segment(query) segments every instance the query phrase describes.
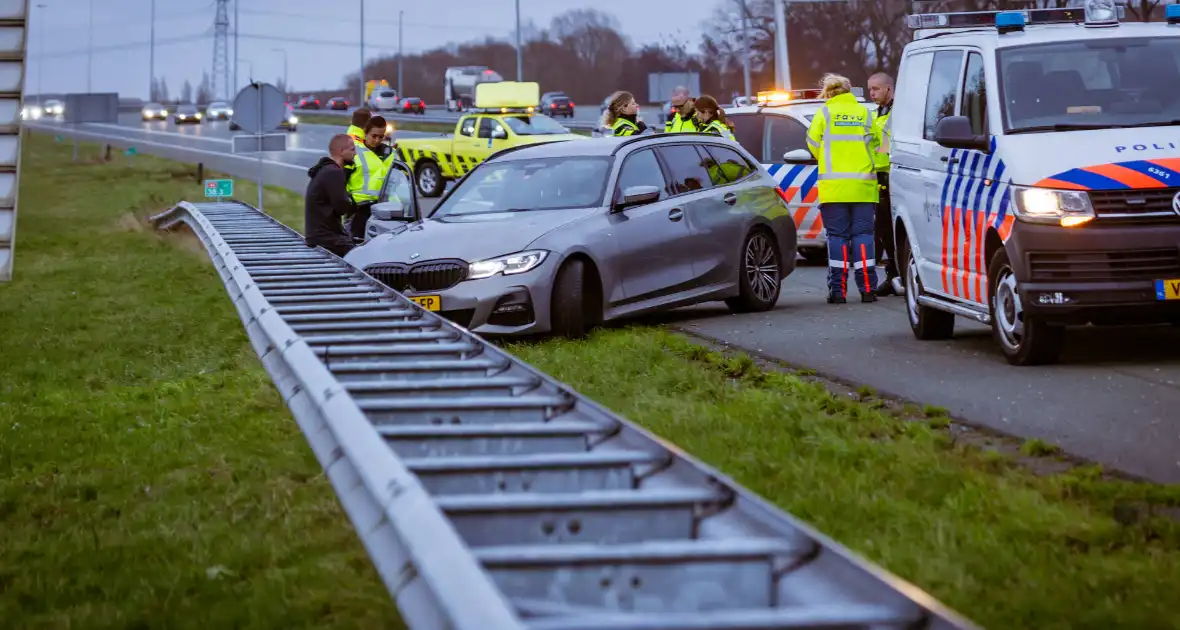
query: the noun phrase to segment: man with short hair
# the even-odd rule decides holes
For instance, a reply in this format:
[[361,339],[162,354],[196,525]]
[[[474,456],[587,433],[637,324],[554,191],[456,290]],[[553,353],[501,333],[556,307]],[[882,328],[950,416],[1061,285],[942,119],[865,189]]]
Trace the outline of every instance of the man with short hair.
[[348,197],[344,167],[354,159],[357,145],[349,134],[337,134],[329,141],[329,157],[324,157],[308,170],[310,180],[305,195],[305,241],[310,248],[318,246],[342,257],[355,246],[354,240],[346,233],[342,224],[342,218],[353,212],[353,206]]
[[676,86],[671,95],[672,115],[665,123],[665,133],[688,132],[697,132],[694,115],[694,108],[695,100],[690,95],[688,88],[684,86]]
[[888,144],[891,114],[894,96],[894,79],[883,71],[870,76],[868,83],[870,97],[878,106],[877,112],[873,119],[873,139],[870,147],[873,155],[874,165],[880,191],[880,197],[876,207],[875,224],[875,234],[877,251],[882,252],[887,256],[885,263],[885,278],[874,292],[879,296],[897,295],[904,292],[904,287],[899,275],[898,267],[905,261],[898,261],[896,256],[889,190],[889,177],[890,161]]

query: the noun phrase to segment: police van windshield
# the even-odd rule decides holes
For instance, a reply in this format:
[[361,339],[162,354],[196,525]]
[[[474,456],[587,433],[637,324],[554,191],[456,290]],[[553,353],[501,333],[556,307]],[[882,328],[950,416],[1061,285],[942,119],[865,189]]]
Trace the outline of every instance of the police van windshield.
[[570,133],[567,129],[547,116],[541,115],[503,116],[504,121],[516,135],[542,135],[563,134]]
[[1153,37],[1146,38],[1060,42],[999,49],[996,56],[1004,106],[1005,132],[1009,134],[1066,130],[1180,125],[1180,37]]
[[594,207],[601,204],[611,164],[610,157],[568,157],[509,161],[482,165],[465,178],[439,205],[430,218],[498,213],[509,213]]

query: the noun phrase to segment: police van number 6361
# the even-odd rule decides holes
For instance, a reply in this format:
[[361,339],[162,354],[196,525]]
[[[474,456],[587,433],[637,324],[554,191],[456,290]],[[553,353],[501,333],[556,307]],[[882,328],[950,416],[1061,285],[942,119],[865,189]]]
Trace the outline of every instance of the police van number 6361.
[[1054,362],[1063,348],[1065,326],[1085,324],[1180,323],[1180,5],[1166,6],[1166,23],[1121,23],[1122,8],[1109,0],[1088,0],[1083,8],[910,15],[916,38],[904,49],[891,124],[891,193],[898,257],[906,283],[907,315],[918,339],[950,338],[958,315],[988,324],[1009,362],[1020,365]]

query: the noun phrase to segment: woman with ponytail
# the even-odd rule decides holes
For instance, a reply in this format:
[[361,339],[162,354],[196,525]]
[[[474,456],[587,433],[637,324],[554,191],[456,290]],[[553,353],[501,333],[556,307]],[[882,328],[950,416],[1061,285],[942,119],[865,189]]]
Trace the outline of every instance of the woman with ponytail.
[[727,118],[723,110],[719,105],[714,97],[707,95],[701,95],[695,102],[697,126],[703,133],[712,133],[733,140],[734,125]]
[[631,93],[624,91],[619,91],[611,99],[601,122],[602,126],[612,130],[614,136],[629,136],[639,134],[647,129],[646,124],[638,118],[638,104]]

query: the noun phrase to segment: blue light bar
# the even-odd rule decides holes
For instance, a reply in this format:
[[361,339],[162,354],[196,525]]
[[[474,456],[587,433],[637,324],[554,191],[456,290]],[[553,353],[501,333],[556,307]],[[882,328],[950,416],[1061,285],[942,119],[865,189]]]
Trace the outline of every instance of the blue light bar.
[[1180,24],[1180,4],[1172,4],[1165,7],[1165,19],[1168,24]]
[[[1016,11],[990,11],[947,13],[912,14],[906,16],[906,25],[913,30],[929,30],[1001,27],[997,20],[1001,14],[1020,14],[1026,26],[1057,24],[1082,24],[1087,22],[1084,7],[1063,7],[1061,8],[1031,9]],[[1116,4],[1116,13],[1119,20],[1125,16],[1124,7]]]
[[1023,12],[1017,11],[1006,11],[995,14],[995,25],[999,32],[1003,33],[1012,31],[1023,30],[1025,25],[1025,17]]

